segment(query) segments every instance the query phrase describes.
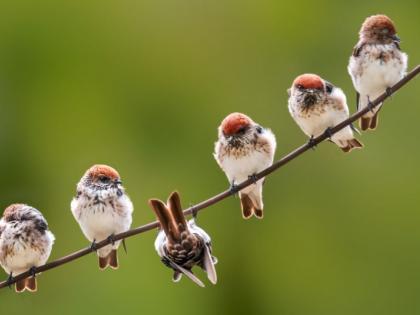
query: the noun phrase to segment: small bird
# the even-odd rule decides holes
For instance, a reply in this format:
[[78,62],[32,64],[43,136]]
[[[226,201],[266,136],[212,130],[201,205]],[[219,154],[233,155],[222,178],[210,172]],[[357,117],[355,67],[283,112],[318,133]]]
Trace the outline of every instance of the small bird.
[[204,230],[196,225],[195,218],[187,222],[182,211],[181,201],[178,192],[173,192],[168,199],[167,204],[157,199],[149,199],[149,205],[154,211],[157,217],[161,227],[155,242],[155,248],[163,263],[168,267],[174,270],[173,279],[174,282],[179,282],[183,274],[200,286],[204,287],[203,282],[194,275],[191,269],[196,265],[200,266],[207,274],[208,278],[212,284],[217,284],[217,276],[215,266],[217,259],[212,254],[211,238]]
[[292,86],[288,91],[289,98],[288,103],[289,111],[292,117],[306,135],[310,137],[310,142],[316,137],[326,132],[332,142],[339,146],[344,152],[348,152],[355,148],[362,148],[363,144],[356,139],[353,134],[352,126],[348,126],[333,134],[331,134],[330,128],[336,125],[349,117],[349,112],[345,95],[341,89],[324,80],[316,74],[302,74],[294,80]]
[[29,270],[33,276],[15,282],[15,288],[16,292],[22,292],[26,290],[33,292],[37,291],[37,281],[35,277],[35,268],[45,264],[50,255],[55,238],[53,234],[49,231],[47,222],[39,210],[25,204],[12,204],[6,208],[0,221],[0,264],[9,275],[9,281],[13,280],[13,275],[18,275]]
[[[359,40],[354,49],[349,61],[348,70],[357,93],[357,110],[372,106],[370,102],[385,92],[390,93],[390,88],[405,75],[407,67],[407,62],[408,56],[400,48],[400,40],[396,33],[396,31],[393,21],[388,17],[384,15],[374,15],[367,18],[362,25],[359,35]],[[382,105],[380,104],[361,117],[360,126],[361,130],[375,129],[378,124],[378,113]]]
[[276,147],[276,140],[274,135],[270,129],[263,128],[246,115],[241,113],[230,113],[222,122],[218,129],[218,140],[215,144],[215,149],[214,156],[218,164],[225,173],[231,185],[232,191],[235,191],[235,186],[250,178],[254,179],[254,184],[243,189],[239,193],[243,218],[248,220],[253,214],[256,218],[263,219],[263,205],[262,190],[264,178],[258,180],[254,177],[257,173],[272,165]]
[[107,245],[97,250],[97,254],[99,258],[99,268],[102,270],[109,266],[113,269],[118,269],[118,261],[117,250],[121,242],[113,239],[114,235],[128,230],[131,226],[132,220],[133,205],[130,199],[126,193],[121,181],[120,176],[116,170],[109,166],[105,165],[95,165],[88,169],[79,182],[77,186],[77,194],[73,199],[71,203],[71,210],[82,231],[88,240],[92,243],[91,248],[95,250],[96,243],[106,239],[110,240],[112,244]]

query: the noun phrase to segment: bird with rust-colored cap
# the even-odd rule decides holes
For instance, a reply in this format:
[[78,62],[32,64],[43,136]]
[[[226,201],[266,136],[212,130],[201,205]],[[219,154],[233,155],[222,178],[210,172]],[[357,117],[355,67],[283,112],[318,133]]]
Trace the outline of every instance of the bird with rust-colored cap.
[[230,113],[222,122],[218,129],[218,140],[215,144],[215,149],[214,156],[217,162],[226,175],[231,185],[231,189],[234,190],[236,185],[250,178],[255,178],[253,184],[243,189],[239,192],[243,218],[248,219],[254,215],[256,218],[263,218],[263,200],[262,193],[264,178],[257,180],[254,175],[272,165],[276,148],[276,140],[274,135],[271,130],[262,127],[245,114],[239,113]]
[[288,105],[289,111],[292,117],[306,135],[310,137],[310,141],[326,132],[331,140],[345,152],[349,152],[353,149],[363,147],[362,143],[355,138],[353,134],[352,126],[348,126],[331,135],[330,129],[349,117],[349,112],[345,95],[341,89],[324,80],[320,76],[313,74],[304,74],[299,76],[293,81],[292,86],[288,91],[289,96]]
[[32,276],[15,282],[15,288],[16,292],[22,292],[26,290],[33,292],[37,291],[37,281],[35,277],[35,268],[45,264],[49,258],[55,238],[53,234],[49,231],[47,222],[39,210],[25,204],[13,204],[6,208],[0,222],[0,264],[9,275],[8,281],[12,281],[13,277],[27,271],[31,272]]
[[97,250],[97,254],[99,258],[99,268],[102,270],[109,266],[113,269],[118,269],[118,261],[117,250],[121,242],[113,239],[114,235],[129,230],[132,220],[133,204],[123,188],[120,176],[114,168],[106,165],[95,165],[88,169],[79,182],[77,186],[77,194],[73,199],[71,203],[71,210],[82,231],[86,237],[92,243],[91,248],[95,250],[96,243],[106,239],[110,240],[111,244],[105,246]]
[[[357,93],[357,110],[371,106],[371,102],[385,92],[390,93],[389,88],[402,79],[406,72],[408,56],[400,48],[400,40],[397,34],[393,21],[388,17],[384,15],[375,15],[368,17],[363,23],[359,35],[359,40],[354,49],[349,61],[348,70]],[[378,124],[378,113],[382,104],[373,108],[360,119],[360,127],[362,130],[375,129]]]

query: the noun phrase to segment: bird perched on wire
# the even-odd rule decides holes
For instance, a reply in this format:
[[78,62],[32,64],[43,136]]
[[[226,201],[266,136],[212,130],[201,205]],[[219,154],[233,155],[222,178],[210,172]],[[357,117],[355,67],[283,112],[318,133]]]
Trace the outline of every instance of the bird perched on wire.
[[112,243],[97,250],[97,254],[99,258],[99,268],[102,270],[109,266],[113,269],[117,269],[119,265],[118,262],[117,250],[121,242],[113,239],[114,235],[128,230],[131,226],[132,220],[133,204],[123,188],[120,176],[114,168],[106,165],[95,165],[88,169],[79,182],[77,186],[77,194],[73,199],[71,203],[71,210],[82,231],[88,240],[92,243],[91,248],[95,251],[97,242],[107,239]]
[[[389,88],[401,79],[406,74],[408,56],[400,48],[400,40],[397,34],[393,21],[388,17],[384,15],[375,15],[368,17],[363,23],[359,35],[359,40],[354,49],[349,61],[348,70],[357,93],[357,110],[371,106],[370,102],[385,92],[390,93]],[[380,104],[361,117],[360,126],[362,130],[375,129],[378,124],[378,113],[382,105]]]
[[230,113],[222,122],[218,129],[218,140],[215,144],[215,149],[214,156],[218,164],[225,173],[231,185],[232,191],[235,191],[235,186],[251,177],[254,181],[254,184],[243,189],[239,193],[243,218],[248,219],[253,215],[258,218],[263,218],[263,200],[262,193],[264,178],[256,180],[255,176],[257,173],[272,165],[276,147],[276,140],[274,135],[270,130],[259,125],[246,115],[241,113]]
[[204,288],[204,283],[193,274],[192,269],[195,265],[200,266],[207,274],[208,278],[212,284],[217,284],[217,276],[215,266],[217,259],[212,254],[212,248],[210,236],[204,230],[197,226],[194,218],[187,222],[182,211],[181,201],[178,192],[173,192],[168,199],[167,204],[157,199],[149,199],[149,205],[154,211],[160,224],[160,230],[155,242],[155,248],[163,263],[168,267],[174,270],[173,281],[178,282],[181,278],[183,274],[200,286]]
[[35,268],[45,264],[50,255],[55,238],[53,234],[49,231],[47,222],[39,210],[24,204],[13,204],[6,208],[0,221],[0,264],[9,275],[9,282],[13,281],[13,275],[18,275],[29,270],[32,276],[15,282],[15,288],[16,292],[22,292],[26,290],[33,292],[37,291],[37,281],[35,277],[36,272]]
[[292,86],[288,91],[289,98],[288,103],[289,111],[292,117],[306,135],[310,137],[310,141],[326,132],[331,141],[341,148],[342,151],[348,152],[356,148],[363,148],[362,143],[354,137],[353,133],[352,126],[348,126],[333,134],[330,129],[349,117],[349,111],[346,100],[346,96],[341,89],[326,81],[316,74],[302,74],[293,81]]

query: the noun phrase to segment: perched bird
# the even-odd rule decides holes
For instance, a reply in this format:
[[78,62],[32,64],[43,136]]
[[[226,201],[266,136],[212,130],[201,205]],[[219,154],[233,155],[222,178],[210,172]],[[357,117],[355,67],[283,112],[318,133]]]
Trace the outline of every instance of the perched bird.
[[197,226],[194,219],[187,222],[184,216],[178,192],[173,192],[168,199],[167,204],[157,199],[149,199],[149,205],[154,211],[157,217],[161,227],[155,242],[155,248],[163,263],[168,267],[174,270],[173,281],[178,282],[181,278],[183,274],[200,286],[204,287],[203,282],[194,275],[191,269],[196,265],[200,266],[207,274],[208,278],[212,284],[217,284],[217,276],[215,266],[217,259],[212,254],[212,248],[210,236],[204,230]]
[[329,134],[330,140],[340,147],[344,152],[348,152],[355,148],[359,148],[363,147],[362,143],[357,140],[353,134],[352,126],[348,126],[333,134],[331,134],[330,128],[336,125],[349,117],[349,112],[346,100],[346,96],[340,88],[334,86],[317,75],[313,74],[304,74],[297,77],[293,82],[292,86],[288,91],[289,96],[288,105],[290,114],[305,134],[310,137],[311,141],[315,137],[319,136],[325,132]]
[[218,140],[215,144],[215,149],[214,156],[217,162],[226,175],[234,191],[236,185],[250,178],[254,178],[255,183],[245,188],[239,192],[243,217],[247,219],[254,215],[258,218],[263,218],[263,205],[262,190],[264,179],[256,180],[255,175],[259,172],[272,165],[276,147],[276,140],[274,135],[270,129],[264,128],[256,123],[249,117],[241,113],[230,113],[222,122],[218,129]]
[[31,277],[20,280],[15,283],[15,288],[16,292],[22,292],[26,290],[33,292],[37,291],[37,282],[34,268],[45,264],[50,255],[55,238],[53,234],[49,231],[47,222],[39,210],[24,204],[13,204],[6,208],[0,221],[0,264],[9,275],[9,281],[13,280],[13,275],[18,275],[29,270],[32,274]]
[[117,171],[111,167],[106,165],[95,165],[88,169],[79,182],[77,186],[77,194],[73,199],[71,203],[71,210],[82,231],[86,237],[92,244],[92,249],[95,249],[96,243],[105,239],[109,239],[112,243],[97,250],[99,261],[99,268],[102,270],[109,266],[113,269],[118,269],[118,262],[117,249],[122,241],[114,241],[113,235],[129,230],[132,220],[133,205],[123,186],[119,175]]
[[[407,55],[400,50],[400,40],[396,33],[396,31],[393,21],[388,17],[384,15],[374,15],[367,18],[362,25],[359,35],[359,40],[355,47],[349,61],[348,70],[357,93],[357,110],[370,106],[370,101],[375,99],[384,92],[390,93],[389,88],[392,86],[404,76],[407,68]],[[360,123],[361,130],[374,129],[378,126],[378,113],[382,104],[372,109],[361,118]]]

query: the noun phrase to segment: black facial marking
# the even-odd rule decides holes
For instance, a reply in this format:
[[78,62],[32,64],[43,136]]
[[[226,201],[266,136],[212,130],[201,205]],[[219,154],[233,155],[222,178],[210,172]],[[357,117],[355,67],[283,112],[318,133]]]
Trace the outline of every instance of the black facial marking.
[[333,90],[333,85],[331,83],[327,82],[326,83],[326,92],[329,94],[331,94]]

